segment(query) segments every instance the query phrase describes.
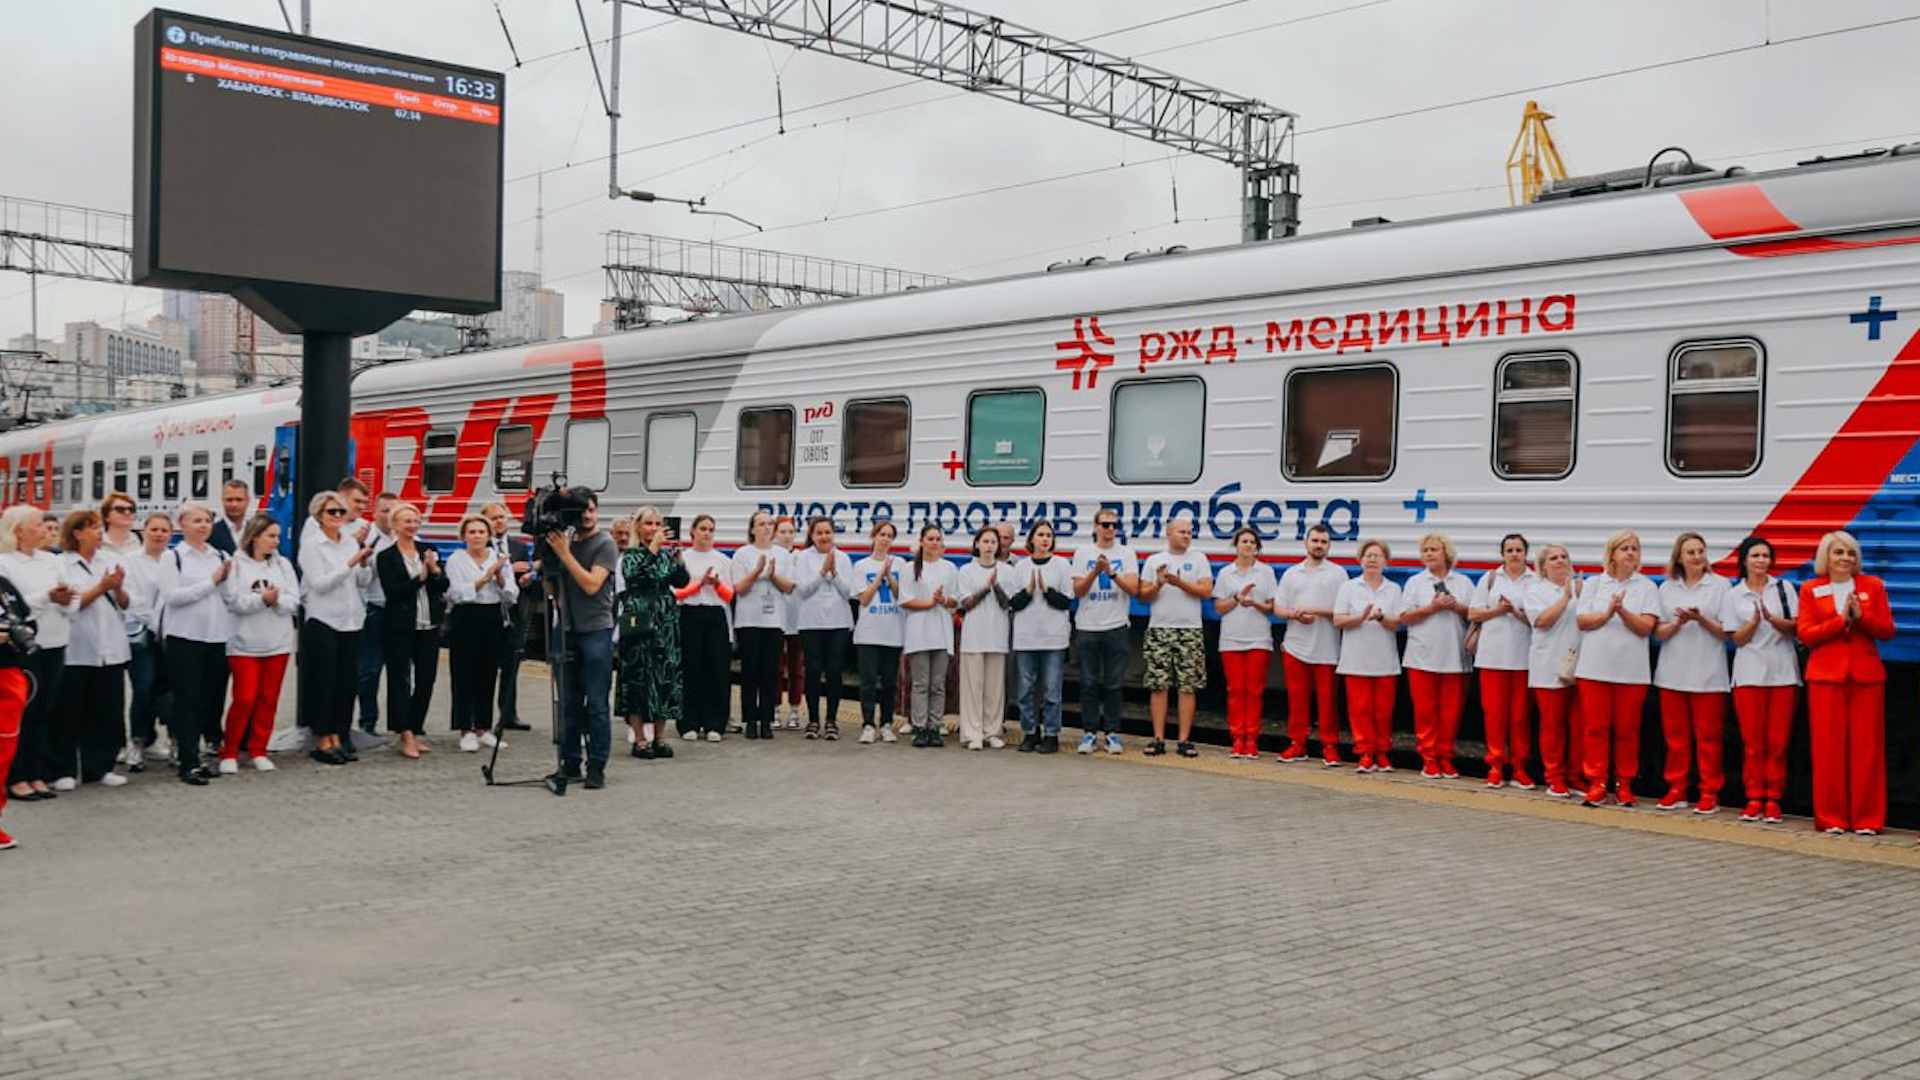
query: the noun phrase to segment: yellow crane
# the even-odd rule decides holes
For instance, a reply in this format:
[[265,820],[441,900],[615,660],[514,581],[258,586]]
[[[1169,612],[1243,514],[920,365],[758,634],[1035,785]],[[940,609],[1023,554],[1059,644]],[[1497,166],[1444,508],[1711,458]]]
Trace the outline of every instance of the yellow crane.
[[1566,179],[1568,175],[1546,123],[1555,117],[1541,109],[1535,101],[1529,100],[1526,104],[1519,130],[1511,147],[1506,166],[1510,206],[1534,202],[1549,181]]

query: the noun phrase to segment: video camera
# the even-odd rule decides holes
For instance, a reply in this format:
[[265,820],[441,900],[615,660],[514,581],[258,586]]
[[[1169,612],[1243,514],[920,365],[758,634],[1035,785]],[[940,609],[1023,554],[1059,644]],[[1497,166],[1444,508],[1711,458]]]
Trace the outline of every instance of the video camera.
[[564,474],[555,472],[550,485],[535,490],[526,500],[521,529],[525,535],[538,539],[557,532],[580,528],[582,516],[591,504],[593,497],[591,489],[579,486],[567,486]]

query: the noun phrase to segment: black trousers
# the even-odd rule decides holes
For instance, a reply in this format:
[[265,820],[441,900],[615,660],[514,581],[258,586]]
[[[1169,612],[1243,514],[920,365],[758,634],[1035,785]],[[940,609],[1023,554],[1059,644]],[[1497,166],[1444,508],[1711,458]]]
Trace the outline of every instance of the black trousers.
[[499,683],[497,695],[499,717],[504,721],[517,721],[517,679],[526,633],[528,613],[532,601],[530,594],[522,594],[515,603],[504,608],[508,616],[498,661]]
[[301,714],[315,738],[330,736],[347,737],[351,726],[356,698],[360,631],[342,631],[309,617],[300,627],[298,660],[298,689]]
[[501,639],[507,634],[498,604],[472,603],[453,606],[448,623],[448,657],[452,699],[452,730],[477,732],[491,729],[493,700],[503,652]]
[[[836,722],[844,689],[843,683],[847,654],[851,645],[851,629],[802,629],[799,634],[803,650],[806,685],[806,700],[810,724],[818,724],[823,720]],[[823,698],[825,703],[824,715],[820,707]]]
[[771,727],[778,698],[779,655],[784,641],[784,631],[778,627],[741,627],[736,632],[739,645],[741,710],[743,722],[750,724],[763,723]]
[[111,771],[125,740],[125,665],[97,666],[71,665],[63,673],[48,741],[49,756],[56,777],[78,777],[82,783],[94,783]]
[[902,650],[900,646],[861,644],[856,647],[856,658],[860,681],[860,700],[863,726],[885,726],[890,722],[898,691],[898,680]]
[[57,701],[64,670],[65,647],[41,649],[25,658],[21,666],[32,676],[33,696],[23,710],[19,740],[9,779],[11,783],[39,781],[45,783],[72,773],[52,771],[58,763],[50,752],[49,727],[57,711]]
[[199,765],[203,744],[209,741],[217,748],[223,740],[223,711],[229,674],[224,643],[194,641],[169,635],[164,644],[164,661],[173,702],[168,720],[178,764],[183,771]]
[[385,658],[388,730],[394,733],[411,732],[417,735],[424,733],[424,723],[437,677],[440,630],[436,627],[427,629],[382,630],[382,639]]
[[705,730],[724,732],[727,718],[730,678],[731,648],[725,609],[712,605],[685,605],[679,608],[682,688],[682,716],[678,724],[682,733]]

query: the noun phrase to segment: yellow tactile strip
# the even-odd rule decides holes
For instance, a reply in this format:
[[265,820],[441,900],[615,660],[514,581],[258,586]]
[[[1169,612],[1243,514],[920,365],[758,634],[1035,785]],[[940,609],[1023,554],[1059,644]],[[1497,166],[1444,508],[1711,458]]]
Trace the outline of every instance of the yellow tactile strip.
[[1807,819],[1791,819],[1781,826],[1738,822],[1738,808],[1724,808],[1710,817],[1686,811],[1664,812],[1653,810],[1651,800],[1642,799],[1635,808],[1582,806],[1577,797],[1564,800],[1511,788],[1489,789],[1479,780],[1429,781],[1406,769],[1390,774],[1357,774],[1351,764],[1339,769],[1327,769],[1316,759],[1281,766],[1270,754],[1256,762],[1234,761],[1207,747],[1198,758],[1146,757],[1134,745],[1118,760],[1101,753],[1092,757],[1146,767],[1181,769],[1251,781],[1277,783],[1444,806],[1449,806],[1672,836],[1841,860],[1920,869],[1920,850],[1912,835],[1904,832],[1876,837],[1832,836],[1815,833]]

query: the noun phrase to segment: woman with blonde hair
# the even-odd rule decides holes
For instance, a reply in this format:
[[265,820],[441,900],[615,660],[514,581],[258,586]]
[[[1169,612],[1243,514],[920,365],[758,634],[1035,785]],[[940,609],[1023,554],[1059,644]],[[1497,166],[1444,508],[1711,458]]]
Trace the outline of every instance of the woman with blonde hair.
[[245,753],[256,771],[269,772],[275,768],[267,754],[285,675],[295,641],[294,617],[299,603],[299,581],[291,565],[278,552],[281,530],[279,523],[266,514],[254,514],[241,530],[226,587],[226,603],[233,617],[233,631],[225,647],[233,691],[218,766],[222,774],[238,773],[240,754]]
[[1654,681],[1659,690],[1665,749],[1664,777],[1668,789],[1655,808],[1663,810],[1686,808],[1691,766],[1698,761],[1698,798],[1694,812],[1708,815],[1718,810],[1718,794],[1723,784],[1722,751],[1729,680],[1724,630],[1720,621],[1728,592],[1728,581],[1710,572],[1704,538],[1697,532],[1683,532],[1675,540],[1664,580],[1659,586],[1660,618],[1653,636],[1662,642]]
[[506,609],[518,600],[518,588],[508,557],[494,547],[492,528],[486,517],[476,514],[464,517],[458,531],[464,546],[448,558],[445,571],[450,605],[447,628],[448,664],[451,684],[452,728],[459,736],[459,748],[466,753],[499,745],[494,731],[493,706],[503,649],[501,638],[506,632]]
[[1815,828],[1834,835],[1851,829],[1862,835],[1874,835],[1885,826],[1887,795],[1885,759],[1885,670],[1877,643],[1893,639],[1896,629],[1885,587],[1879,578],[1860,574],[1861,554],[1857,540],[1842,530],[1822,537],[1814,561],[1815,578],[1801,585],[1798,621],[1799,638],[1809,649],[1805,673],[1809,704]]
[[[1362,573],[1343,584],[1336,597],[1333,624],[1342,634],[1340,658],[1336,670],[1343,677],[1359,772],[1392,772],[1390,761],[1392,718],[1401,663],[1396,639],[1403,602],[1401,587],[1383,575],[1391,550],[1383,540],[1362,540],[1358,552]],[[1326,764],[1330,767],[1340,765],[1335,750],[1327,748]]]
[[379,627],[366,627],[364,591],[374,576],[368,564],[378,550],[375,545],[362,545],[344,529],[352,511],[345,499],[335,491],[321,491],[311,498],[307,513],[314,526],[299,547],[304,617],[299,630],[301,711],[315,742],[308,756],[323,764],[342,765],[349,761],[351,727],[356,698],[360,634],[379,633]]
[[448,581],[433,547],[417,540],[422,518],[419,508],[403,501],[392,508],[389,518],[395,541],[375,557],[376,572],[385,598],[381,629],[386,671],[388,728],[400,736],[399,754],[415,760],[427,749],[421,739],[437,675],[440,629],[444,621]]
[[1453,758],[1466,690],[1466,615],[1473,590],[1473,582],[1455,569],[1458,557],[1455,545],[1444,533],[1432,532],[1421,538],[1418,551],[1425,568],[1406,582],[1400,621],[1408,630],[1403,664],[1406,669],[1423,777],[1430,779],[1459,777]]
[[1581,717],[1573,676],[1579,651],[1580,636],[1575,613],[1581,582],[1573,570],[1570,553],[1564,545],[1549,542],[1538,549],[1536,576],[1527,589],[1523,606],[1531,628],[1528,645],[1527,682],[1539,714],[1539,742],[1543,773],[1551,797],[1568,798],[1573,788],[1585,792],[1583,763],[1584,745]]
[[57,798],[49,784],[64,774],[54,772],[47,742],[65,665],[65,653],[71,638],[71,619],[77,612],[78,592],[68,584],[57,556],[42,549],[45,536],[40,509],[18,504],[0,513],[0,575],[10,581],[27,603],[37,627],[37,650],[22,660],[36,691],[22,714],[17,749],[10,772],[12,798],[24,800]]
[[[673,752],[666,742],[668,725],[677,722],[695,736],[703,729],[718,730],[721,720],[685,707],[687,683],[683,676],[683,648],[686,625],[673,605],[678,591],[690,584],[690,570],[677,549],[666,541],[661,512],[649,505],[634,515],[634,543],[620,553],[617,574],[621,586],[615,596],[617,643],[614,711],[626,720],[633,738],[632,755],[645,760],[672,758]],[[703,514],[690,530],[694,535],[712,531]]]
[[159,575],[160,621],[164,637],[163,661],[174,703],[172,728],[179,778],[190,785],[204,786],[214,774],[200,765],[203,740],[217,750],[223,738],[221,721],[228,680],[226,645],[232,631],[232,619],[221,590],[233,567],[230,558],[209,543],[215,514],[206,504],[190,501],[181,504],[175,514],[183,539],[161,562]]
[[1605,546],[1604,573],[1588,580],[1576,609],[1576,623],[1581,632],[1580,650],[1575,672],[1583,715],[1587,790],[1584,805],[1599,806],[1607,799],[1609,776],[1614,782],[1616,798],[1623,807],[1636,803],[1631,785],[1637,771],[1642,712],[1652,673],[1647,638],[1657,623],[1660,602],[1655,586],[1640,573],[1640,539],[1632,530],[1620,530],[1608,538]]

